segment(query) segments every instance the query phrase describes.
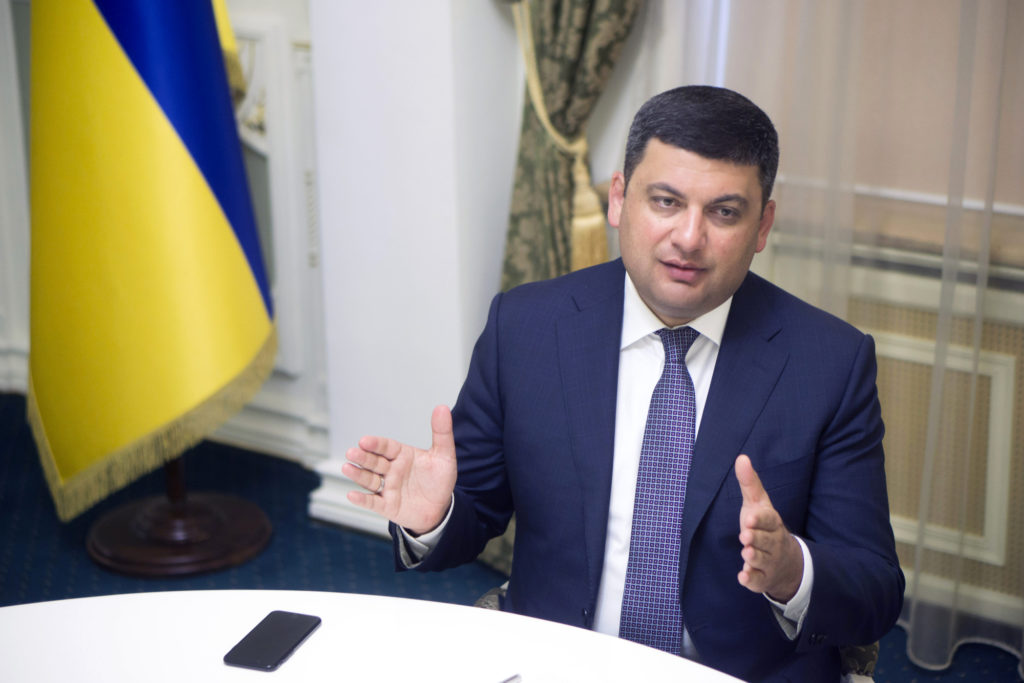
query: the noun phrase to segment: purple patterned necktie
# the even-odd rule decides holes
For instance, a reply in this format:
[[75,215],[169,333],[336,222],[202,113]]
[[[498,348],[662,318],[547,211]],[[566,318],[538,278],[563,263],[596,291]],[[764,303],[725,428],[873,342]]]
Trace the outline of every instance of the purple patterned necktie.
[[699,333],[691,327],[658,330],[665,350],[665,362],[663,372],[653,391],[641,450],[628,562],[620,623],[620,637],[676,654],[681,652],[682,620],[679,593],[679,560],[682,512],[695,434],[696,405],[693,384],[685,364],[686,354]]

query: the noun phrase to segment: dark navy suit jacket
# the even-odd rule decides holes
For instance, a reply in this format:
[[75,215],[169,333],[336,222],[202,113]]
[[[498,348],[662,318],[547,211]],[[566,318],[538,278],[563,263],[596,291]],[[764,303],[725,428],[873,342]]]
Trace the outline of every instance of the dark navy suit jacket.
[[[682,519],[682,543],[679,573],[683,620],[704,663],[747,680],[835,681],[839,676],[838,645],[873,643],[891,628],[900,613],[904,587],[890,524],[881,442],[883,429],[875,382],[876,364],[873,340],[850,326],[749,273],[734,296],[695,445]],[[495,298],[453,413],[459,473],[451,519],[438,545],[424,559],[419,570],[443,569],[473,560],[489,539],[503,532],[514,510],[517,522],[513,567],[504,610],[591,628],[602,569],[610,494],[625,271],[619,260],[548,281],[522,286]],[[740,586],[735,578],[741,567],[738,518],[742,497],[732,469],[737,454],[747,453],[788,529],[806,539],[815,569],[809,610],[797,640],[787,640],[765,598]]]

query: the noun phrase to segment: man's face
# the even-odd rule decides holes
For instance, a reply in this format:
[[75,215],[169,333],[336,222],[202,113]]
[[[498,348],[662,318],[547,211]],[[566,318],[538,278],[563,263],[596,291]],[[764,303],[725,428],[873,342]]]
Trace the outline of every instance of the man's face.
[[755,253],[763,251],[774,217],[775,201],[769,201],[762,212],[762,194],[756,166],[741,166],[725,161],[711,160],[652,138],[631,177],[627,193],[623,173],[614,174],[609,193],[608,222],[618,229],[622,260],[642,299],[667,326],[682,325],[720,305],[734,293],[744,279]]

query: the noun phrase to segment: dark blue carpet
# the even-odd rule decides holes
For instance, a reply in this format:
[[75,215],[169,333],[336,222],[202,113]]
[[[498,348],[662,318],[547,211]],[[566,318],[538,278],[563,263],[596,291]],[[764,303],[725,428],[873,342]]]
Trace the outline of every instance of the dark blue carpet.
[[275,528],[269,545],[259,556],[240,566],[194,577],[154,579],[127,577],[96,566],[85,551],[85,540],[92,522],[115,506],[165,491],[165,477],[162,469],[144,477],[68,523],[58,522],[25,418],[24,396],[0,393],[0,606],[86,596],[149,591],[244,588],[337,591],[417,598],[468,605],[487,590],[505,581],[505,576],[479,563],[440,573],[394,572],[390,541],[311,520],[306,511],[309,492],[319,485],[319,476],[295,463],[206,441],[185,455],[185,474],[188,491],[213,491],[238,495],[259,505]]
[[1018,661],[1016,656],[991,645],[971,643],[962,645],[956,650],[951,667],[943,671],[932,671],[923,669],[910,662],[906,655],[907,635],[901,627],[895,627],[882,641],[874,679],[876,683],[925,683],[940,682],[1013,683],[1021,680],[1017,673]]
[[[338,591],[424,599],[467,605],[505,578],[479,562],[442,573],[394,572],[389,541],[310,520],[306,512],[309,491],[319,485],[318,476],[295,463],[209,442],[202,443],[184,458],[188,491],[208,490],[237,495],[257,503],[269,517],[275,531],[269,545],[258,557],[241,566],[194,577],[159,579],[132,578],[113,573],[94,564],[85,551],[86,534],[96,518],[117,505],[165,491],[163,470],[144,477],[65,525],[57,520],[26,420],[24,396],[0,393],[0,606],[66,598],[148,591],[246,588]],[[1017,658],[989,645],[965,645],[957,651],[952,667],[943,672],[931,672],[913,665],[905,655],[906,635],[896,627],[882,641],[875,683],[958,681],[990,683],[1017,681]]]

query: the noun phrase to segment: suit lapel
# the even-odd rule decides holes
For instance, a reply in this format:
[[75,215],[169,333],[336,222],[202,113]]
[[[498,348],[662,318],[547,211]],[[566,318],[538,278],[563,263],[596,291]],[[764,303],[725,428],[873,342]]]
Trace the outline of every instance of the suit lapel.
[[610,495],[614,443],[616,392],[621,335],[624,271],[619,261],[605,267],[602,277],[590,284],[597,284],[576,292],[573,297],[578,310],[559,321],[557,327],[559,360],[573,456],[582,496],[585,541],[590,594],[596,594],[602,568]]
[[695,532],[726,477],[731,475],[735,461],[756,419],[772,391],[787,361],[788,353],[771,342],[780,329],[779,321],[771,316],[771,308],[765,300],[766,284],[757,275],[748,274],[744,283],[734,296],[694,449],[694,457],[689,476],[683,516],[682,543],[680,562],[681,576],[685,576],[689,549]]

